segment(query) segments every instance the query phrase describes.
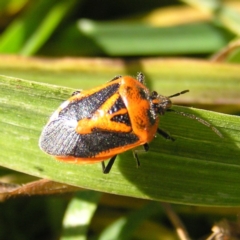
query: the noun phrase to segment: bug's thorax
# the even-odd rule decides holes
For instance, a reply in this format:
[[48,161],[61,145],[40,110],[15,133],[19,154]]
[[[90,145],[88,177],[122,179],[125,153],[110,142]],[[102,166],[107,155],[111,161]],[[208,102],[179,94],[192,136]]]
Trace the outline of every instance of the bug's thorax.
[[156,133],[159,119],[158,118],[158,114],[154,111],[153,104],[151,101],[151,94],[147,87],[139,81],[127,76],[122,78],[121,77],[121,82],[119,90],[119,93],[122,97],[123,101],[127,108],[131,122],[132,131],[139,136],[140,140],[139,139],[139,144],[143,144],[151,141],[154,137]]

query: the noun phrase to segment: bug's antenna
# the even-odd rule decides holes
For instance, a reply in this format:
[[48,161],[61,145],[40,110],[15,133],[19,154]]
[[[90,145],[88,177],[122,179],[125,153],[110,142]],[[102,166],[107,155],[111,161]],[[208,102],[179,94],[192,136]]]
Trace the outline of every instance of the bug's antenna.
[[[212,125],[208,122],[203,119],[198,117],[193,114],[191,114],[183,112],[179,112],[172,109],[167,109],[167,111],[172,112],[173,112],[180,115],[188,118],[193,119],[210,128],[211,128],[211,130],[215,132],[219,137],[223,138],[223,136],[218,129],[217,129]],[[179,96],[181,94],[180,92]],[[175,95],[176,94],[172,95],[175,96]]]
[[188,90],[184,90],[180,92],[172,95],[170,96],[168,96],[168,98],[172,98],[186,93],[190,91]]

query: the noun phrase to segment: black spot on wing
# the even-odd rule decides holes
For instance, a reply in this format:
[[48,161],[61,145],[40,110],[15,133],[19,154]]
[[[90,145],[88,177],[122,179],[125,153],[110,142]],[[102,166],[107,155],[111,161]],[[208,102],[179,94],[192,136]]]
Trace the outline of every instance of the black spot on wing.
[[99,109],[104,102],[115,93],[119,89],[119,85],[118,83],[114,83],[91,95],[86,97],[84,97],[76,101],[69,103],[69,105],[61,111],[60,110],[59,117],[64,117],[76,120],[78,121],[85,118],[90,118],[95,111]]
[[[109,110],[108,112],[109,114],[113,114],[121,110],[122,109],[126,109],[126,111],[127,111],[126,107],[120,95],[118,99],[117,99]],[[123,123],[127,125],[127,126],[131,126],[130,118],[129,117],[128,113],[124,113],[126,114],[120,114],[114,115],[111,119],[111,121],[114,121],[118,123]]]
[[127,133],[129,134],[123,133],[113,133],[96,129],[93,133],[89,134],[81,135],[79,143],[76,146],[73,153],[70,153],[75,156],[82,157],[93,157],[98,154],[102,152],[106,152],[117,147],[126,146],[126,145],[134,143],[138,141],[140,139],[134,134]]
[[127,125],[127,126],[131,126],[131,122],[128,114],[126,113],[127,114],[122,114],[116,115],[111,118],[111,121],[114,121],[118,123],[123,123]]
[[119,95],[118,99],[117,99],[109,110],[108,113],[111,114],[112,114],[122,109],[125,109],[126,107],[121,97]]

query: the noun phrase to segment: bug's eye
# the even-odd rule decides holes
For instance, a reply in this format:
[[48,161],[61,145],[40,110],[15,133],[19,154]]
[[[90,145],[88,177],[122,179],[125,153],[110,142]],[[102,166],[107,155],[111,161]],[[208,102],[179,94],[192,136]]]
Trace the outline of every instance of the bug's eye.
[[155,91],[154,90],[151,94],[150,98],[153,100],[157,99],[158,97],[158,93]]
[[172,107],[172,103],[170,99],[167,99],[166,104],[166,109],[168,109]]

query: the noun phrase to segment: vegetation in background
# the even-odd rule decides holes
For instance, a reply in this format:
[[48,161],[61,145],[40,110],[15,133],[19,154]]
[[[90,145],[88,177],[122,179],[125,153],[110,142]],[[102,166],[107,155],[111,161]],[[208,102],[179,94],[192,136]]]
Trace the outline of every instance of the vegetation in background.
[[[240,239],[238,215],[240,204],[240,149],[240,122],[239,117],[240,107],[240,77],[239,73],[240,51],[240,1],[201,0],[163,1],[152,0],[134,1],[118,0],[114,1],[106,0],[99,1],[87,0],[5,0],[0,3],[0,165],[2,202],[0,206],[0,239],[165,239],[178,239],[181,234],[175,230],[181,225],[183,239],[195,239],[204,238],[215,239],[223,234],[230,239]],[[147,86],[165,95],[170,95],[185,89],[190,89],[190,93],[175,99],[174,103],[185,105],[176,109],[195,114],[209,121],[223,133],[224,138],[220,139],[209,128],[202,126],[198,123],[180,116],[165,116],[161,118],[161,125],[178,139],[174,144],[164,141],[159,137],[152,142],[149,154],[141,154],[141,169],[136,169],[131,153],[124,153],[119,158],[111,173],[107,176],[102,175],[100,165],[80,166],[59,163],[39,151],[37,143],[40,132],[52,111],[75,89],[88,89],[103,83],[120,74],[136,75],[141,70],[146,76]],[[54,180],[55,182],[37,181],[38,177]],[[172,207],[159,201],[174,203]],[[221,113],[195,109],[191,106]],[[72,186],[58,184],[57,181]],[[213,224],[215,232],[211,233]]]

